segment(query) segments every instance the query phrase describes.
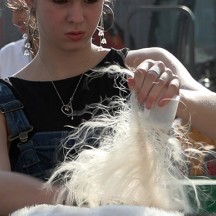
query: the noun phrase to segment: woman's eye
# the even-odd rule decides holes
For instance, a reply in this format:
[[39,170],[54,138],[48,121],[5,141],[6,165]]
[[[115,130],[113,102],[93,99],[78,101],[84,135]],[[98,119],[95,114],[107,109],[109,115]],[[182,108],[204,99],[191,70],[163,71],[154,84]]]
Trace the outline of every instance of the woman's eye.
[[[82,0],[85,2],[83,3],[89,4],[93,4],[99,1],[100,0]],[[61,4],[67,3],[69,0],[53,0],[54,3]]]
[[53,2],[59,4],[63,4],[68,2],[68,0],[53,0]]
[[92,4],[98,2],[100,0],[84,0],[84,2],[88,4]]

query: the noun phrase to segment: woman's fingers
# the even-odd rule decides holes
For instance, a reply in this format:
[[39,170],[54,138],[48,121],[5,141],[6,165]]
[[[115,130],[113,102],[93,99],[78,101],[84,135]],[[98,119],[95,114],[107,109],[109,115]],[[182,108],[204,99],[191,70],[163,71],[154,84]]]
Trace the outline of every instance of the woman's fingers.
[[169,101],[169,99],[179,94],[180,83],[178,77],[172,73],[170,69],[165,67],[164,63],[160,61],[146,60],[138,66],[138,67],[134,73],[134,79],[129,82],[129,86],[133,86],[133,89],[137,95],[138,101],[143,104],[145,104],[146,108],[150,109],[157,102],[159,106],[163,106],[166,105]]
[[178,77],[179,76],[173,75],[171,81],[169,82],[167,87],[166,90],[161,97],[159,102],[158,103],[159,106],[164,106],[168,103],[169,103],[170,100],[168,100],[174,97],[174,96],[179,95],[180,83],[180,81]]
[[166,70],[165,69],[165,67],[163,63],[161,62],[156,62],[147,72],[144,79],[142,86],[142,89],[141,87],[138,95],[138,99],[140,102],[141,103],[147,102],[146,106],[148,107],[149,101],[151,100],[155,100],[157,97],[157,92],[153,88],[158,81],[158,79],[161,75],[162,71]]
[[161,99],[159,98],[163,99],[162,96],[163,94],[167,89],[168,84],[169,86],[170,78],[172,75],[171,71],[168,69],[165,70],[165,71],[160,74],[160,76],[158,76],[157,80],[153,83],[152,84],[150,91],[149,91],[146,99],[145,102],[146,107],[149,109],[157,102]]

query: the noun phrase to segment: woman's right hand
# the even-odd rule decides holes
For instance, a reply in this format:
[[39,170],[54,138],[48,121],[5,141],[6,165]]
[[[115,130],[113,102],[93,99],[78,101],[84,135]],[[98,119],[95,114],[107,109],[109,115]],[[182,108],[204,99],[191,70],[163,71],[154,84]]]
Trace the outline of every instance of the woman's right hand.
[[137,95],[138,101],[142,104],[144,104],[147,109],[151,109],[156,103],[160,106],[164,106],[169,103],[170,99],[179,94],[180,82],[177,75],[172,72],[171,69],[167,68],[163,62],[147,59],[137,66],[136,70],[134,72],[134,78],[129,78],[128,83],[130,89],[134,90]]

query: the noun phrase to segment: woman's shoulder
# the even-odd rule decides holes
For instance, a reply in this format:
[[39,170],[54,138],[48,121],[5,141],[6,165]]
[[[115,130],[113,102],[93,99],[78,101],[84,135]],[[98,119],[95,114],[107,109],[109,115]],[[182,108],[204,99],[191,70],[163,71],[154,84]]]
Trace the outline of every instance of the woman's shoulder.
[[121,58],[125,58],[127,55],[129,51],[129,48],[125,47],[126,48],[119,49],[111,48],[109,52],[109,55],[112,56],[120,56]]
[[0,92],[4,89],[2,88],[7,88],[12,89],[12,86],[10,82],[9,78],[3,78],[5,79],[0,79]]
[[15,88],[14,87],[13,83],[11,82],[11,78],[7,77],[8,78],[0,79],[0,102],[4,101],[3,100],[3,96],[5,98],[11,98],[12,94],[13,95],[16,97],[17,97],[17,93]]
[[127,48],[119,49],[111,48],[107,53],[103,59],[98,65],[99,66],[103,66],[107,64],[117,64],[123,67],[125,67],[125,57],[127,56],[129,49]]

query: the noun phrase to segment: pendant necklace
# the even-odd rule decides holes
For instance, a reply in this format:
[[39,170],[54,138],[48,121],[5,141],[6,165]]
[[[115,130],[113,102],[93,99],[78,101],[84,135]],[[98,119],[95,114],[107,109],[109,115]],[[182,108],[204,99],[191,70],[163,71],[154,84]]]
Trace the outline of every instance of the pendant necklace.
[[65,104],[57,89],[56,84],[55,86],[54,81],[51,81],[52,85],[60,100],[62,104],[61,108],[61,112],[68,117],[70,117],[73,121],[73,112],[74,112],[72,104],[74,96],[76,92],[83,77],[84,73],[84,71],[81,75],[79,80],[74,90],[72,95],[69,100],[69,102]]
[[[68,102],[69,103],[64,103],[64,102],[54,82],[55,81],[51,81],[51,83],[56,93],[62,104],[61,108],[61,112],[66,116],[71,118],[73,121],[73,116],[74,112],[73,107],[73,100],[79,86],[83,77],[84,73],[85,72],[88,65],[90,61],[90,57],[86,62],[83,68],[83,71],[73,92],[73,93]],[[50,76],[49,72],[47,70],[48,75]]]

